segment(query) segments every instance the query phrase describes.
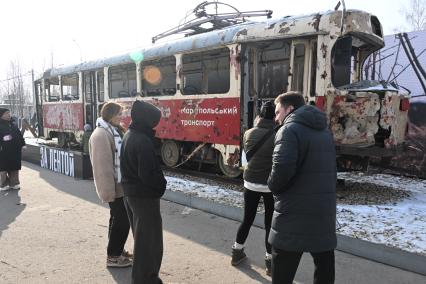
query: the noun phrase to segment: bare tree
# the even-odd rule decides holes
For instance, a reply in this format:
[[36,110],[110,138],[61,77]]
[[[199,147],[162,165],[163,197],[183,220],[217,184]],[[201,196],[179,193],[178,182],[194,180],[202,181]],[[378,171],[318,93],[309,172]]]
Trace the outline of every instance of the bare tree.
[[23,71],[22,65],[18,59],[10,61],[9,68],[7,71],[7,75],[6,79],[1,82],[0,91],[0,96],[2,99],[4,104],[8,105],[13,115],[20,117],[29,116],[31,111],[32,97],[31,73]]
[[409,31],[413,31],[424,30],[426,29],[426,0],[410,0],[409,8],[405,7],[402,10],[402,12],[409,25]]

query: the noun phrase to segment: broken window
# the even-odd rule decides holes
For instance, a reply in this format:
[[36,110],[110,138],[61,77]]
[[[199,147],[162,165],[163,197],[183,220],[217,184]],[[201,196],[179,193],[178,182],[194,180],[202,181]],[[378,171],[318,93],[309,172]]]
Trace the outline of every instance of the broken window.
[[230,86],[230,62],[229,49],[227,48],[220,49],[197,53],[185,55],[184,54],[182,60],[183,64],[182,71],[182,92],[184,95],[199,94],[217,94],[228,93]]
[[62,87],[62,96],[63,100],[69,101],[70,100],[78,100],[79,98],[79,78],[78,74],[73,74],[64,76],[61,77]]
[[136,64],[129,64],[127,65],[117,66],[109,68],[109,74],[110,98],[119,98],[132,97],[136,96],[137,92],[136,83]]
[[350,84],[351,80],[351,67],[352,45],[352,37],[347,36],[337,40],[332,50],[332,60],[331,64],[332,72],[332,82],[335,87],[338,87]]
[[332,82],[335,87],[340,87],[357,82],[361,80],[361,67],[368,56],[380,47],[362,39],[354,36],[346,36],[337,40],[333,47],[331,56]]
[[55,102],[60,100],[60,89],[59,78],[57,77],[51,77],[53,78],[46,79],[45,82],[45,101],[48,102]]
[[292,86],[292,90],[294,91],[298,91],[302,93],[303,93],[304,68],[305,54],[305,45],[303,44],[296,44],[294,47],[294,59],[293,63],[294,67],[293,66]]
[[142,66],[142,92],[143,96],[163,96],[174,95],[176,92],[176,60],[174,56],[171,56],[160,60],[148,62],[144,62]]
[[259,49],[258,80],[258,98],[274,98],[287,91],[290,59],[290,43],[285,41],[274,41],[276,42],[262,43]]

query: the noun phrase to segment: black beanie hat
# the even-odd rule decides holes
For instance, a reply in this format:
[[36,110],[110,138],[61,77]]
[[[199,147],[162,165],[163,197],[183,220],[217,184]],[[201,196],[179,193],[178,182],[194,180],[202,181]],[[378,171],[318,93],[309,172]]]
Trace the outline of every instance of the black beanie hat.
[[5,112],[10,111],[9,109],[5,108],[0,108],[0,118]]
[[142,101],[138,101],[138,100],[134,102],[134,103],[131,110],[131,117],[133,122],[138,125],[153,128],[159,123],[161,116],[161,111],[155,106],[149,103]]
[[275,106],[273,102],[271,101],[267,101],[262,104],[259,115],[260,117],[266,119],[273,120],[275,116]]

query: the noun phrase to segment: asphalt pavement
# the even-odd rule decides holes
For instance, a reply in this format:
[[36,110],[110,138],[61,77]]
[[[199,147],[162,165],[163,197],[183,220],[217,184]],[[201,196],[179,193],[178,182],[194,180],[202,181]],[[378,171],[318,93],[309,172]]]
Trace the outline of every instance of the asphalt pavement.
[[[130,283],[131,268],[106,269],[105,265],[106,259],[107,228],[109,214],[107,206],[99,201],[94,188],[93,181],[78,180],[43,169],[35,165],[24,162],[20,177],[22,189],[18,191],[0,191],[0,283]],[[264,231],[253,226],[246,244],[248,261],[237,268],[230,266],[230,252],[238,226],[237,222],[163,200],[161,206],[163,219],[164,239],[164,256],[160,275],[165,283],[270,283],[270,278],[264,273]],[[426,283],[426,277],[337,251],[336,256],[336,283]],[[296,276],[296,283],[312,283],[313,266],[310,254],[304,254]],[[130,234],[126,249],[132,250],[133,241]]]

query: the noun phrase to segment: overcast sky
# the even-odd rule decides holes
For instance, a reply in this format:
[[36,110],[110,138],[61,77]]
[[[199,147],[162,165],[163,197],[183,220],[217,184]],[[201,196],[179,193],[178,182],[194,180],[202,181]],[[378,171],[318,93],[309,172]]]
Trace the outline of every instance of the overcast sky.
[[[53,62],[55,66],[66,65],[78,63],[80,59],[89,60],[111,55],[124,53],[134,48],[150,45],[152,36],[176,26],[186,13],[203,0],[189,0],[171,1],[161,0],[150,1],[136,0],[103,1],[97,0],[0,0],[0,29],[1,33],[0,60],[0,81],[5,78],[11,60],[18,58],[25,71],[33,68],[37,73],[49,67],[53,56]],[[223,1],[243,11],[271,9],[275,18],[290,15],[308,14],[320,11],[331,10],[336,6],[338,0],[298,0],[294,1],[272,0],[255,1],[237,0]],[[401,12],[402,7],[408,7],[410,0],[346,0],[347,9],[357,9],[364,10],[376,15],[382,23],[385,34],[392,34],[395,28],[402,28],[405,24],[405,20]]]

